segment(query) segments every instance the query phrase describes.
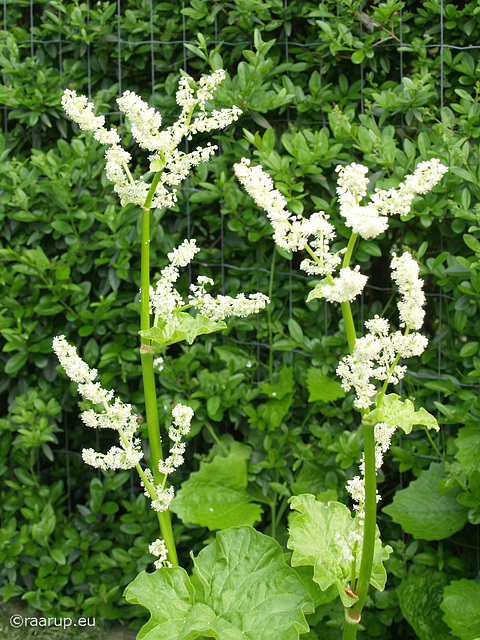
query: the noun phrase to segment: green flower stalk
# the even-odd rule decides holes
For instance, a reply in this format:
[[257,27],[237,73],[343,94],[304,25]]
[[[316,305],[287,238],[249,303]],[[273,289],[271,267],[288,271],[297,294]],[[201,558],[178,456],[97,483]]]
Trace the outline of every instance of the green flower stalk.
[[[182,108],[179,118],[173,125],[161,130],[162,116],[135,94],[127,90],[117,101],[120,110],[130,122],[132,136],[140,147],[150,152],[148,174],[134,181],[129,165],[132,155],[121,146],[121,139],[116,129],[105,127],[105,116],[94,116],[94,105],[84,96],[77,95],[75,91],[66,88],[61,103],[68,115],[81,129],[92,132],[95,139],[106,146],[106,173],[123,205],[131,202],[140,206],[142,219],[141,232],[140,353],[150,454],[150,468],[143,469],[140,463],[143,456],[140,440],[134,437],[138,427],[131,406],[117,399],[112,406],[113,391],[106,391],[93,381],[98,374],[79,358],[74,347],[68,344],[63,335],[54,339],[53,347],[68,375],[77,382],[80,393],[94,404],[104,406],[101,414],[92,408],[82,414],[83,421],[91,427],[110,427],[118,432],[120,447],[112,447],[106,455],[87,448],[82,452],[85,463],[101,469],[137,469],[146,494],[157,514],[162,537],[150,545],[157,567],[179,565],[168,507],[175,492],[167,484],[168,475],[183,462],[184,444],[181,440],[189,431],[193,413],[192,408],[179,403],[172,410],[173,423],[168,434],[173,443],[166,460],[163,452],[158,413],[154,364],[155,353],[171,344],[185,338],[190,342],[198,335],[225,328],[224,318],[231,315],[244,316],[261,310],[269,300],[261,294],[254,294],[247,298],[241,294],[234,299],[225,296],[213,297],[204,291],[205,279],[192,286],[193,293],[187,304],[172,286],[178,276],[178,267],[187,265],[198,250],[194,240],[185,241],[168,256],[169,262],[155,288],[150,283],[150,266],[151,212],[154,208],[171,207],[176,203],[178,189],[193,167],[210,159],[218,148],[210,143],[187,153],[178,148],[183,139],[191,140],[194,134],[223,128],[237,120],[242,111],[237,107],[207,111],[207,104],[226,75],[224,70],[218,70],[196,82],[188,76],[181,77],[176,95],[177,104]],[[184,312],[191,308],[197,312],[193,316]]]
[[[399,364],[400,359],[421,355],[429,341],[418,332],[423,323],[425,301],[417,264],[408,252],[398,257],[394,252],[391,264],[392,276],[400,291],[399,313],[401,331],[391,333],[388,320],[377,316],[365,323],[368,332],[364,337],[357,337],[350,304],[363,291],[368,279],[358,265],[352,269],[350,266],[358,236],[367,240],[376,237],[388,228],[389,215],[409,213],[415,195],[428,192],[441,178],[448,169],[436,159],[420,163],[413,175],[407,176],[397,189],[376,190],[366,205],[360,203],[367,194],[367,167],[354,163],[346,167],[337,166],[338,178],[336,182],[340,214],[351,231],[347,246],[338,252],[332,253],[330,246],[335,236],[335,228],[328,215],[321,211],[306,218],[289,212],[282,194],[274,188],[274,183],[260,166],[250,167],[250,160],[244,158],[235,166],[235,174],[255,202],[266,211],[274,230],[274,241],[285,250],[305,250],[309,256],[299,267],[310,275],[324,277],[308,295],[307,300],[324,297],[327,301],[340,303],[350,353],[341,359],[336,371],[345,391],[355,390],[354,405],[362,415],[364,452],[359,474],[346,484],[356,512],[353,526],[350,521],[344,535],[337,531],[335,540],[326,541],[338,548],[341,559],[346,568],[344,582],[338,580],[339,594],[345,607],[345,621],[343,640],[354,640],[372,579],[376,542],[376,506],[379,499],[375,478],[397,425],[391,424],[391,414],[386,423],[382,411],[387,384],[396,384],[405,375],[406,367]],[[306,526],[303,520],[314,519],[306,506],[312,502],[308,498],[300,509],[298,504],[304,502],[299,499],[293,506],[304,515],[298,517],[299,527],[290,540],[299,564],[310,564],[302,538]],[[315,578],[324,589],[338,579]],[[326,532],[318,524],[327,515],[317,506],[319,520],[316,521],[322,536]],[[332,515],[344,506],[334,503]],[[384,383],[379,392],[376,381]],[[390,403],[400,411],[394,398]],[[321,571],[321,561],[316,570]]]

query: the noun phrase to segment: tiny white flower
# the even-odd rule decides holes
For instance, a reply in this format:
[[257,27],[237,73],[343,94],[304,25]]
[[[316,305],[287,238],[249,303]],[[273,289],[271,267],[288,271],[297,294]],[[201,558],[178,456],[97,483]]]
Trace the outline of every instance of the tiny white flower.
[[163,366],[164,360],[162,357],[158,357],[153,360],[153,366],[158,372],[162,371],[164,367]]

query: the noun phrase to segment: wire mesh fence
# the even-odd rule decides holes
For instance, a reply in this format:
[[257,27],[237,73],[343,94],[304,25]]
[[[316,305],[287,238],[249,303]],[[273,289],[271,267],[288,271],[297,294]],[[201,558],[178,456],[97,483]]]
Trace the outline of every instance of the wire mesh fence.
[[[196,76],[207,63],[198,57],[198,30],[208,31],[210,50],[220,45],[232,70],[242,59],[242,50],[254,50],[253,33],[240,30],[235,31],[234,16],[240,24],[244,17],[237,2],[187,2],[177,3],[131,0],[119,0],[115,3],[86,3],[64,6],[57,2],[3,1],[4,51],[8,45],[6,36],[15,34],[18,51],[17,60],[33,59],[24,82],[34,87],[43,66],[55,68],[51,81],[66,85],[73,69],[80,69],[86,85],[76,88],[92,98],[98,90],[115,84],[118,97],[135,82],[151,105],[161,110],[168,101],[164,96],[166,79],[180,70]],[[369,108],[365,92],[366,82],[374,83],[369,58],[355,65],[350,61],[350,54],[341,56],[328,36],[328,10],[342,20],[343,4],[307,3],[279,0],[272,3],[276,16],[258,11],[253,24],[259,28],[265,41],[271,33],[275,38],[276,66],[288,65],[283,74],[294,83],[310,55],[309,71],[317,70],[323,84],[327,67],[330,81],[336,62],[342,72],[348,65],[349,73],[347,90],[358,84],[359,113],[364,114]],[[437,23],[428,23],[429,37],[423,44],[410,40],[411,35],[418,39],[418,31],[411,29],[411,18],[405,25],[402,13],[415,11],[415,2],[398,9],[399,24],[389,32],[385,26],[385,42],[379,37],[375,45],[375,57],[385,51],[389,62],[388,77],[401,84],[411,73],[413,53],[423,48],[426,57],[435,54],[439,66],[430,65],[426,73],[434,76],[440,108],[445,106],[446,54],[467,51],[476,56],[480,46],[449,41],[451,32],[445,27],[445,9],[443,0],[438,4]],[[226,223],[221,204],[218,210],[219,246],[219,262],[205,262],[203,266],[218,270],[222,294],[226,291],[227,275],[270,274],[258,250],[254,262],[246,266],[232,263],[225,243]],[[422,368],[409,374],[413,380],[446,380],[444,373],[446,367],[442,335],[445,324],[445,303],[453,299],[440,286],[426,295],[435,300],[437,342],[434,367],[430,361],[429,372]],[[267,124],[286,132],[304,126],[331,128],[330,113],[322,103],[315,112],[302,115],[298,108],[290,104],[270,115]],[[294,317],[295,283],[304,284],[310,279],[296,272],[292,260],[275,273],[285,283],[288,293],[288,318]],[[363,11],[361,4],[353,3],[347,19],[355,21],[360,45],[381,27]],[[187,181],[183,193],[186,237],[191,238],[201,210],[190,205],[197,186]],[[402,112],[394,124],[404,143],[413,130],[433,131],[429,124],[406,122]],[[254,348],[260,363],[271,346],[266,341],[252,337],[247,340],[229,336],[223,339]],[[318,29],[315,38],[310,30],[305,41],[302,21],[312,21],[306,14],[306,8],[313,12],[322,8],[324,15],[317,16],[327,27]],[[332,324],[329,306],[325,303],[319,313],[318,331],[328,337]],[[2,108],[3,130],[8,140],[17,107],[6,103]],[[79,454],[70,450],[69,433],[66,427],[62,446],[65,451],[67,488],[70,495],[70,456]],[[48,125],[43,132],[29,131],[31,149],[40,148],[50,134]],[[362,298],[358,309],[359,324],[363,325],[365,310]],[[391,289],[370,284],[367,290],[388,293]],[[461,380],[458,386],[478,390],[478,385]],[[440,227],[439,253],[444,251],[445,236]],[[119,112],[111,111],[108,115],[114,119],[122,117]],[[290,362],[299,350],[289,349]],[[263,121],[254,113],[253,124]],[[437,402],[442,402],[441,392],[437,391]],[[301,351],[309,359],[315,355]],[[380,129],[390,124],[385,120]]]

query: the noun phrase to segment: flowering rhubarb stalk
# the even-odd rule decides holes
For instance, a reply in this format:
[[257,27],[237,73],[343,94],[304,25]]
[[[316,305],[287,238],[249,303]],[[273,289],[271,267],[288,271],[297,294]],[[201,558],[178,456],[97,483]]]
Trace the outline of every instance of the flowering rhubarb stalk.
[[[158,516],[162,537],[150,545],[150,552],[159,559],[154,562],[156,567],[179,565],[168,507],[174,495],[173,487],[167,486],[167,478],[183,461],[185,446],[181,439],[188,434],[193,414],[192,408],[179,403],[172,410],[173,422],[168,435],[173,444],[167,457],[163,455],[159,425],[155,377],[155,367],[161,360],[157,353],[167,346],[182,339],[193,340],[196,336],[226,327],[222,319],[234,315],[243,316],[258,312],[269,300],[263,294],[254,294],[247,298],[242,294],[234,298],[223,296],[213,297],[205,292],[205,285],[214,283],[208,278],[199,278],[187,303],[175,289],[174,284],[179,275],[178,268],[188,265],[199,250],[194,240],[187,240],[168,254],[169,264],[163,270],[155,288],[150,284],[150,218],[152,208],[171,207],[177,202],[177,190],[192,168],[209,159],[218,148],[210,143],[187,153],[178,148],[183,139],[191,140],[195,133],[222,129],[237,119],[242,111],[237,107],[207,110],[207,104],[226,75],[224,70],[218,70],[196,82],[184,75],[180,79],[175,99],[181,110],[178,121],[161,131],[162,116],[134,93],[127,90],[117,101],[120,110],[130,122],[132,136],[140,147],[149,151],[149,169],[145,177],[134,180],[128,165],[131,159],[130,153],[121,146],[121,138],[115,127],[105,127],[105,117],[94,115],[94,106],[87,98],[69,89],[64,92],[62,105],[68,116],[84,130],[92,132],[95,139],[106,146],[106,174],[123,204],[132,203],[141,206],[141,273],[140,348],[147,428],[151,455],[150,468],[143,468],[140,463],[143,456],[140,440],[136,436],[138,422],[130,404],[125,404],[95,381],[98,372],[89,368],[63,336],[54,338],[53,347],[68,376],[77,383],[80,394],[102,410],[92,409],[83,412],[82,418],[86,425],[95,428],[110,428],[117,431],[120,443],[105,454],[84,448],[82,455],[86,463],[101,469],[137,469],[146,494]],[[192,308],[194,315],[185,312]]]
[[[337,368],[344,390],[355,390],[354,406],[361,412],[364,444],[364,453],[360,467],[361,473],[346,484],[353,499],[358,523],[357,531],[347,540],[337,533],[336,543],[341,548],[344,559],[351,563],[350,585],[345,590],[349,597],[349,606],[345,606],[344,640],[351,640],[355,638],[371,579],[376,531],[376,505],[379,498],[376,486],[376,475],[397,425],[388,424],[380,419],[388,384],[397,384],[405,374],[406,367],[399,364],[400,359],[421,355],[429,342],[418,331],[423,323],[425,298],[417,264],[409,252],[398,255],[394,252],[391,262],[392,278],[399,290],[399,330],[391,333],[388,319],[376,316],[365,323],[368,334],[357,338],[350,304],[364,289],[368,278],[360,272],[360,266],[350,267],[357,238],[373,239],[388,229],[389,216],[408,214],[416,195],[427,193],[442,177],[448,169],[436,159],[419,163],[414,173],[407,176],[397,189],[375,190],[367,204],[361,203],[367,194],[367,168],[356,163],[343,167],[338,165],[337,191],[340,215],[351,233],[346,247],[333,253],[330,245],[335,236],[335,228],[328,215],[322,211],[314,213],[308,218],[288,212],[285,198],[276,188],[269,175],[259,166],[251,166],[249,159],[243,158],[234,168],[237,177],[251,197],[265,210],[274,230],[274,240],[280,248],[292,251],[305,250],[309,256],[301,262],[300,268],[310,275],[324,276],[306,299],[321,298],[341,304],[350,354],[342,358]],[[357,554],[361,550],[360,570],[356,565]],[[394,404],[398,396],[390,396],[389,405]]]

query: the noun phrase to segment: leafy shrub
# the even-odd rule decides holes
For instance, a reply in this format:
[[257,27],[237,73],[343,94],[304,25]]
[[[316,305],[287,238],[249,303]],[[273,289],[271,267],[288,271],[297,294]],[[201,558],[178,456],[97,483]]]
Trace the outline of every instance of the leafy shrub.
[[[306,281],[297,275],[297,258],[273,250],[269,224],[234,181],[232,165],[244,155],[257,157],[278,184],[292,212],[335,211],[335,165],[359,160],[373,171],[372,188],[396,185],[419,161],[435,156],[451,168],[441,186],[418,202],[409,216],[377,240],[360,242],[357,259],[376,274],[355,314],[392,308],[385,266],[392,248],[409,247],[420,260],[428,292],[427,321],[430,347],[404,382],[412,395],[442,422],[442,436],[435,444],[446,469],[436,488],[458,504],[466,525],[437,541],[416,533],[402,539],[399,527],[386,514],[403,523],[406,511],[386,509],[382,537],[395,549],[388,566],[391,577],[385,593],[374,595],[381,616],[365,615],[368,637],[405,637],[410,632],[399,609],[418,634],[422,623],[406,594],[418,587],[418,567],[430,567],[437,600],[446,577],[449,583],[442,606],[446,624],[456,633],[449,602],[459,584],[476,579],[476,527],[480,521],[478,442],[480,351],[478,312],[480,232],[479,113],[478,50],[464,50],[480,32],[477,2],[444,5],[443,48],[439,3],[429,2],[336,3],[228,0],[152,3],[128,0],[117,15],[117,4],[109,1],[96,6],[58,1],[33,4],[31,29],[29,7],[20,2],[8,3],[0,64],[3,75],[0,198],[2,276],[0,330],[4,339],[0,388],[6,411],[1,421],[0,472],[3,478],[1,517],[3,599],[21,595],[37,611],[95,611],[105,619],[134,617],[139,612],[117,605],[122,587],[150,561],[146,549],[151,517],[142,501],[132,496],[127,476],[87,478],[78,455],[86,434],[50,349],[53,334],[72,334],[86,360],[99,369],[102,384],[129,395],[139,414],[143,411],[141,392],[129,383],[139,372],[136,329],[138,310],[138,213],[131,207],[120,209],[104,177],[102,149],[80,133],[74,139],[59,106],[64,86],[89,90],[101,110],[123,86],[153,101],[169,124],[175,111],[175,87],[182,67],[195,74],[224,66],[231,76],[218,98],[245,111],[237,126],[217,136],[222,153],[196,172],[174,211],[157,211],[153,254],[160,270],[170,249],[187,235],[198,238],[204,271],[221,270],[224,291],[259,290],[272,294],[273,304],[258,322],[240,322],[215,345],[207,336],[187,350],[177,348],[165,355],[160,406],[188,394],[199,404],[186,469],[195,472],[236,441],[244,445],[249,493],[263,503],[260,530],[279,536],[289,496],[309,492],[326,501],[345,498],[345,481],[353,475],[360,449],[350,398],[318,394],[318,380],[332,384],[338,355],[345,350],[338,317],[317,300],[303,306]],[[385,502],[401,503],[400,481],[413,491],[431,476],[431,444],[421,433],[396,444],[380,478]],[[201,550],[211,534],[187,521],[176,524],[184,556]],[[321,622],[320,610],[314,637],[330,637]],[[332,626],[341,622],[326,608]],[[146,531],[132,527],[141,517]]]

